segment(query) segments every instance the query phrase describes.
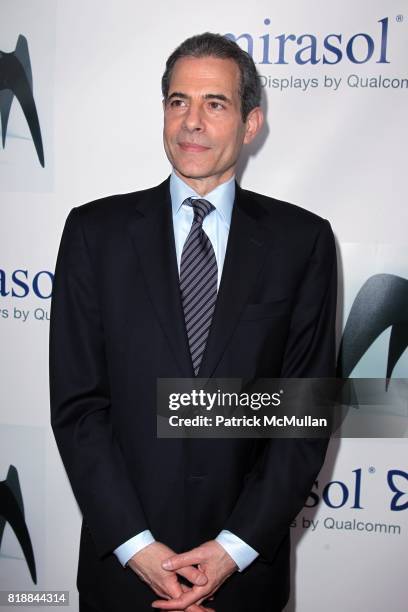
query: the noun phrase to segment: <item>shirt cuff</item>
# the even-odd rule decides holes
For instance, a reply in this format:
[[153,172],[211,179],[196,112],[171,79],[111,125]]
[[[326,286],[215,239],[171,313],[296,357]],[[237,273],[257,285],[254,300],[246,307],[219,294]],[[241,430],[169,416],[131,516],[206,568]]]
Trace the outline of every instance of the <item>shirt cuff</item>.
[[144,530],[144,531],[131,538],[122,544],[113,551],[120,563],[125,566],[132,556],[147,546],[155,541],[155,540],[150,530]]
[[238,567],[238,571],[241,572],[256,559],[259,553],[237,536],[228,530],[222,530],[218,536],[215,539],[226,551],[236,563]]

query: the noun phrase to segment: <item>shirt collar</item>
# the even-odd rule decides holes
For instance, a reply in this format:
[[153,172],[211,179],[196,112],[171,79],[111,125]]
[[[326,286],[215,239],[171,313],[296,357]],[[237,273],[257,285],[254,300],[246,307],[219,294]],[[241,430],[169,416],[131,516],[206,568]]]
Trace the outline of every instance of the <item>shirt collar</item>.
[[[230,226],[233,205],[235,197],[235,179],[233,176],[230,180],[218,186],[203,198],[210,201],[225,222]],[[197,198],[203,197],[198,194],[188,185],[173,171],[170,178],[170,191],[173,216],[176,216],[185,200],[190,197]]]

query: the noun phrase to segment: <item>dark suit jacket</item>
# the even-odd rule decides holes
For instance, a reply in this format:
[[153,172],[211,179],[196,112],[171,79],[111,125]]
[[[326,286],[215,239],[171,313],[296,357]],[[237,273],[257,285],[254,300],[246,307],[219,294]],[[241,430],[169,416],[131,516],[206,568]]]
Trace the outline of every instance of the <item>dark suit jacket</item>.
[[[72,209],[66,221],[57,261],[51,316],[50,351],[50,381],[52,424],[57,443],[83,517],[77,587],[102,611],[148,610],[155,594],[128,569],[123,569],[111,551],[144,528],[151,530],[156,539],[181,552],[216,536],[222,528],[231,530],[260,553],[260,557],[243,572],[234,574],[220,589],[214,601],[216,612],[281,610],[289,594],[289,525],[302,507],[325,456],[327,440],[271,439],[168,440],[156,438],[156,378],[161,377],[193,377],[179,292],[168,180],[157,187],[134,193],[109,197]],[[237,188],[225,261],[214,317],[199,376],[252,380],[258,377],[334,377],[335,358],[336,254],[330,223],[299,207]]]

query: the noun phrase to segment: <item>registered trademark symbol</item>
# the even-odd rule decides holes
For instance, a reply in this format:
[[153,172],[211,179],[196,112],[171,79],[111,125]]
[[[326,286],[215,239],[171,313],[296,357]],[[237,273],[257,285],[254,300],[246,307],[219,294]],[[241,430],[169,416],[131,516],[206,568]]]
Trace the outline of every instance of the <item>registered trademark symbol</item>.
[[376,472],[376,471],[375,467],[371,466],[368,468],[368,472],[372,474]]
[[402,14],[398,14],[396,17],[396,21],[398,22],[402,22],[404,20],[404,16]]
[[280,391],[280,394],[283,394],[284,392],[284,391],[282,388]]

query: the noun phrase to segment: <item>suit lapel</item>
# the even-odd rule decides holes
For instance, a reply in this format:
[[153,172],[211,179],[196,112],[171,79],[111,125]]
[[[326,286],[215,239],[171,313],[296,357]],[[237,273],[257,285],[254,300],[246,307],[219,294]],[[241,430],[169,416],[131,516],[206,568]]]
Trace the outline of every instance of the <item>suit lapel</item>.
[[[156,188],[146,191],[144,196],[135,205],[128,228],[141,266],[153,306],[176,361],[179,365],[181,377],[193,378],[194,374],[189,349],[180,295],[169,187],[169,178]],[[236,184],[236,194],[222,276],[210,332],[198,376],[206,379],[212,375],[218,364],[239,319],[241,312],[249,298],[264,260],[267,248],[266,236],[270,233],[259,223],[266,212],[256,200]]]
[[182,377],[192,378],[194,376],[185,328],[179,288],[179,279],[177,265],[169,188],[169,179],[156,188],[147,191],[145,195],[135,208],[135,213],[129,226],[129,231],[140,262],[152,303],[164,333],[167,338],[175,360],[179,366]]
[[264,260],[268,244],[266,238],[268,233],[259,222],[266,212],[256,200],[241,189],[236,184],[236,195],[231,222],[226,254],[216,306],[208,339],[198,375],[203,378],[211,377],[219,362],[237,323],[242,310],[249,298]]

